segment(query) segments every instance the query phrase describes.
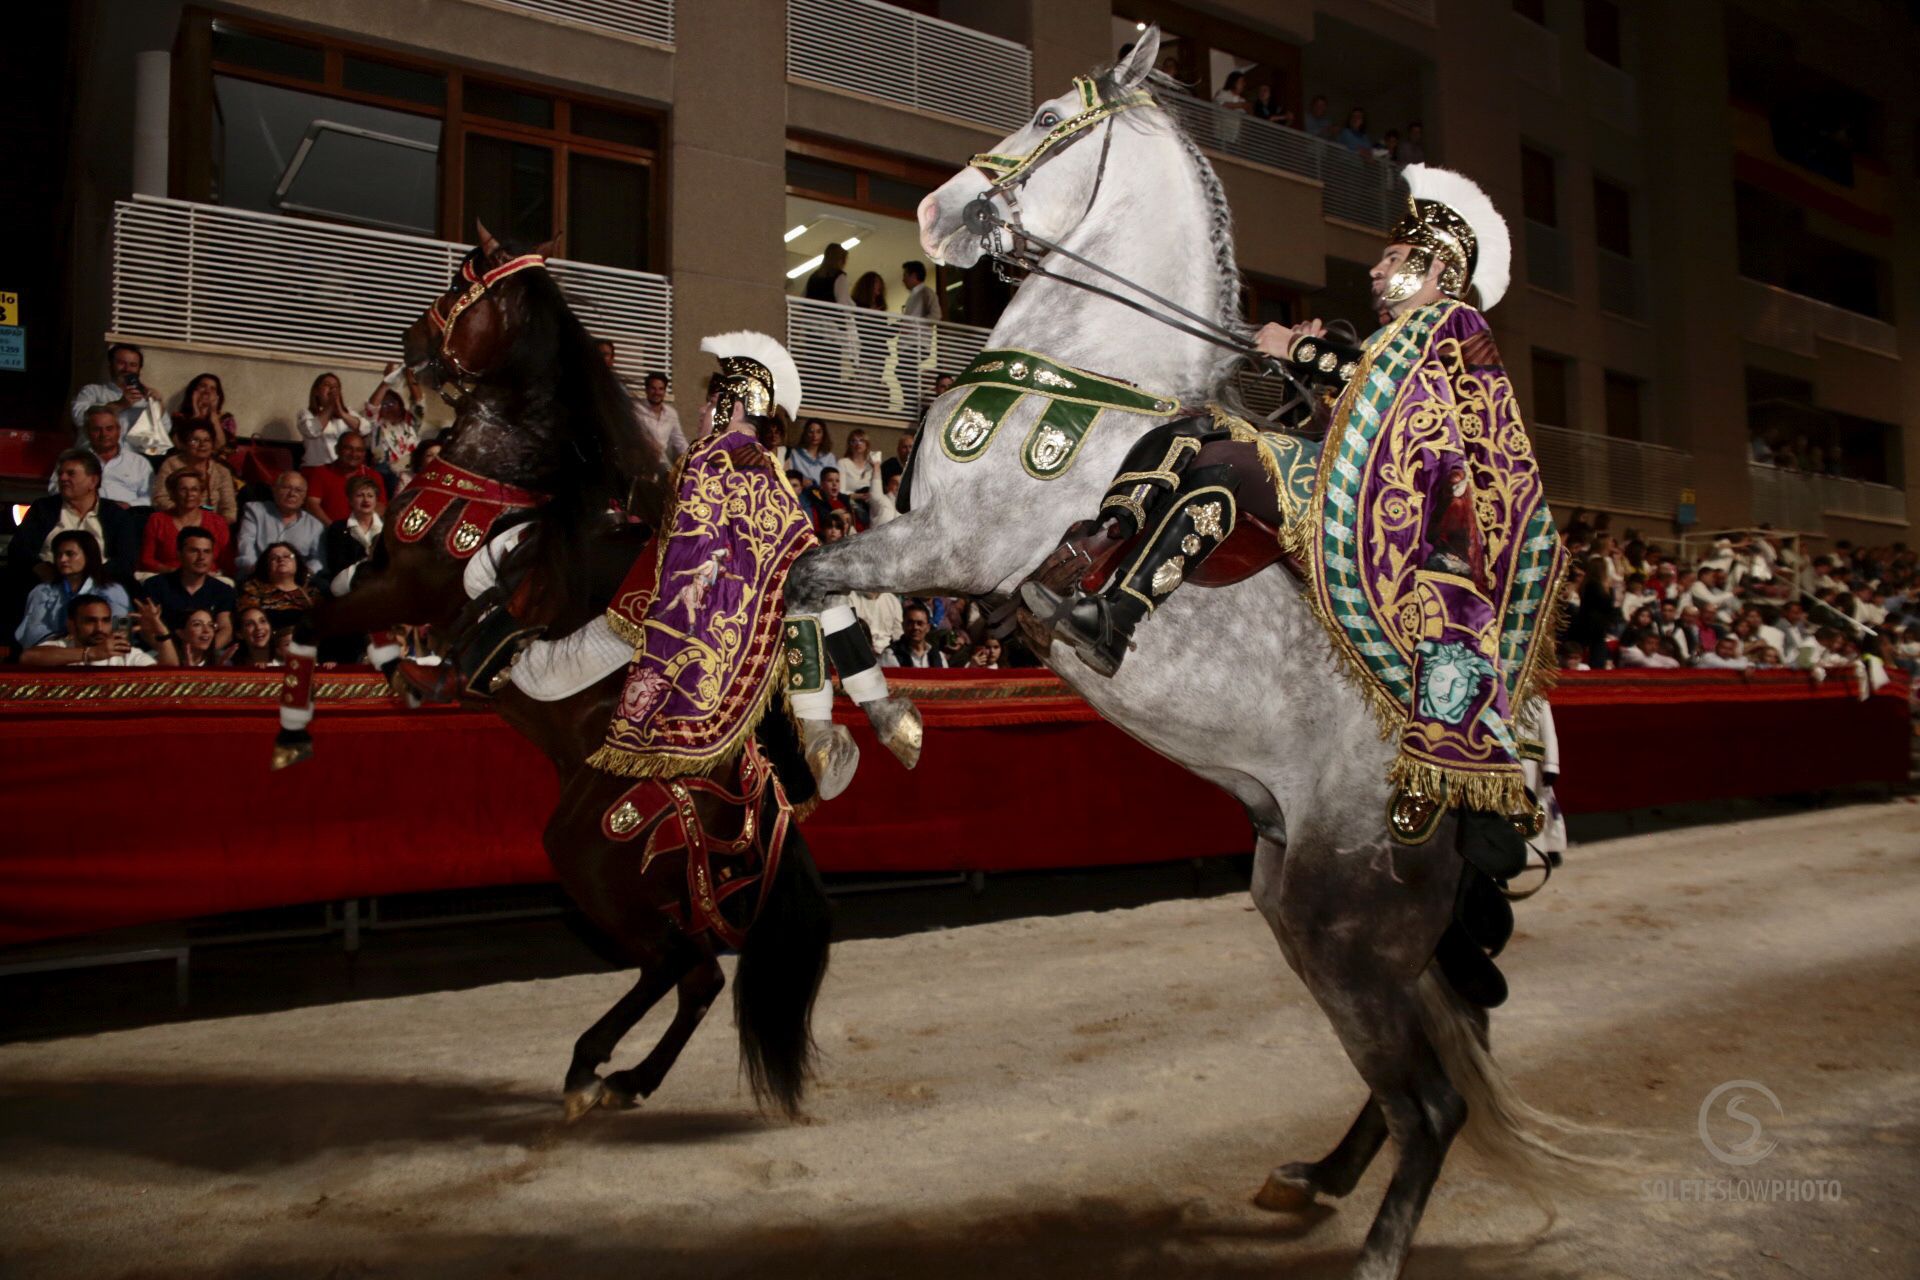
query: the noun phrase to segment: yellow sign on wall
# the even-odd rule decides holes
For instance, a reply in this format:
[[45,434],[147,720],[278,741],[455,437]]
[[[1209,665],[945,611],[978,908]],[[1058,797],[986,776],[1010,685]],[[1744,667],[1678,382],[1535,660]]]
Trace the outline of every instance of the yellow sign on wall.
[[9,326],[17,326],[19,322],[19,301],[17,292],[7,291],[0,291],[0,325]]

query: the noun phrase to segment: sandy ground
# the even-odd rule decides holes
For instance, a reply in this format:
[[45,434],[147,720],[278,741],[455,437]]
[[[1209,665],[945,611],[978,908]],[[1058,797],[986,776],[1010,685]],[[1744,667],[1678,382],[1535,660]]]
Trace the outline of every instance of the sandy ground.
[[[1243,895],[844,944],[836,952],[817,1023],[825,1071],[802,1124],[763,1120],[742,1093],[728,1014],[717,1010],[652,1103],[562,1128],[556,1094],[572,1038],[625,988],[617,974],[513,984],[0,1048],[0,1272],[9,1277],[870,1276],[1344,1276],[1385,1184],[1384,1159],[1339,1210],[1310,1221],[1266,1215],[1247,1203],[1272,1163],[1322,1154],[1362,1100],[1357,1078]],[[1646,1133],[1617,1194],[1565,1201],[1555,1226],[1457,1150],[1432,1201],[1408,1275],[1423,1277],[1912,1277],[1920,1274],[1915,1207],[1920,1190],[1920,806],[1896,802],[1633,838],[1578,848],[1565,874],[1521,911],[1521,933],[1505,962],[1516,996],[1495,1018],[1496,1047],[1531,1101],[1574,1116]],[[1747,1103],[1778,1148],[1745,1170],[1712,1160],[1696,1132],[1700,1105],[1717,1084],[1742,1078],[1767,1085],[1783,1110]],[[1707,1203],[1655,1199],[1646,1178],[1837,1182],[1829,1202]],[[660,1021],[656,1012],[619,1060],[636,1061]]]

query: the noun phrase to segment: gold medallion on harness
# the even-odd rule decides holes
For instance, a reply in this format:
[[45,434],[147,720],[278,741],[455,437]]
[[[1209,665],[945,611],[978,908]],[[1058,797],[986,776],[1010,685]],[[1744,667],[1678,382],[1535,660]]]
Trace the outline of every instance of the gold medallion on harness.
[[994,422],[978,410],[970,407],[962,410],[955,416],[950,434],[953,445],[960,450],[971,450],[980,444],[990,433]]
[[636,806],[630,801],[623,801],[608,817],[608,828],[615,836],[625,836],[632,832],[642,821],[642,815]]
[[1195,531],[1205,537],[1218,540],[1224,536],[1222,519],[1224,511],[1222,504],[1215,501],[1194,506],[1191,517]]
[[1042,472],[1051,472],[1057,469],[1067,460],[1073,449],[1073,440],[1062,430],[1050,424],[1040,431],[1032,448],[1031,457],[1035,469]]
[[451,544],[454,550],[462,555],[478,547],[485,537],[485,531],[471,521],[463,521],[457,528],[452,537]]
[[1177,555],[1157,568],[1153,574],[1150,583],[1151,589],[1156,596],[1167,594],[1180,585],[1184,578],[1185,557]]
[[400,521],[400,532],[410,537],[419,535],[431,522],[432,517],[422,506],[414,505]]

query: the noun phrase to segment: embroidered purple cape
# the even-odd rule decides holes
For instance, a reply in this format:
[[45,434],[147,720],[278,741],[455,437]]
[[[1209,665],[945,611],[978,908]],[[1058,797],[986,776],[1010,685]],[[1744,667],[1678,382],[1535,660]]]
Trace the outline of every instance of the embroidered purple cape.
[[587,762],[596,768],[634,778],[709,773],[730,763],[774,696],[785,686],[779,679],[785,578],[794,559],[817,542],[796,495],[748,429],[711,432],[683,457],[674,476],[675,497],[654,540],[637,561],[607,612],[611,626],[635,645],[634,659],[603,745]]
[[1388,779],[1449,803],[1515,814],[1527,807],[1513,724],[1515,712],[1539,691],[1553,643],[1552,608],[1564,555],[1511,386],[1483,316],[1468,305],[1449,301],[1412,311],[1375,334],[1334,412],[1313,500],[1291,537],[1311,568],[1311,599],[1343,658],[1400,747]]

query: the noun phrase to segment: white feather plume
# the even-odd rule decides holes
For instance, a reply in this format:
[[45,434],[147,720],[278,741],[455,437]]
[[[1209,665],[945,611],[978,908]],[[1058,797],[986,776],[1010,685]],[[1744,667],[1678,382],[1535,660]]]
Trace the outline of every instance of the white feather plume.
[[1511,279],[1512,251],[1509,228],[1486,193],[1474,181],[1455,171],[1413,163],[1403,170],[1411,195],[1418,199],[1437,201],[1454,210],[1473,229],[1477,242],[1476,261],[1471,282],[1479,310],[1488,311],[1503,298]]
[[756,331],[734,331],[708,337],[702,340],[701,350],[721,358],[742,357],[756,361],[768,369],[774,379],[774,403],[791,415],[797,415],[802,397],[801,378],[794,360],[782,344],[770,336]]

